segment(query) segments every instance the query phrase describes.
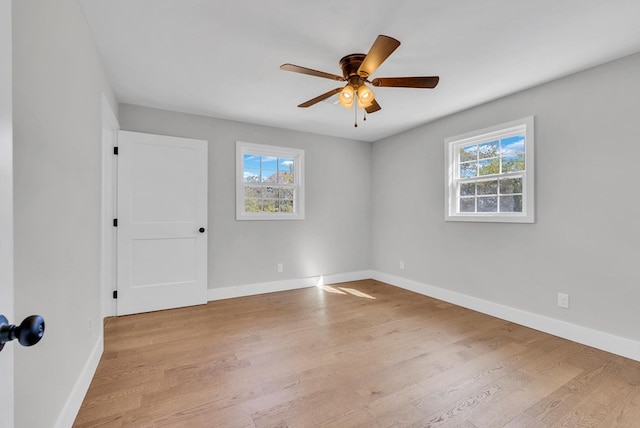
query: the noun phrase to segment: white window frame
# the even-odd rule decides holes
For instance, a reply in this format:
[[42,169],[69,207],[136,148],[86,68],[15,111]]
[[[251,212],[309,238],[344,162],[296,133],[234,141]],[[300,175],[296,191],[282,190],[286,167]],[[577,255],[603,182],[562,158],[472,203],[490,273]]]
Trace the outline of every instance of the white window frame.
[[[503,124],[445,139],[445,221],[482,222],[535,223],[534,190],[534,117],[532,116]],[[502,173],[487,175],[486,178],[499,178],[513,176],[522,177],[522,212],[460,212],[459,207],[460,198],[458,194],[459,184],[466,180],[459,177],[459,159],[458,152],[461,147],[495,140],[520,134],[525,134],[525,171],[515,173]]]
[[[236,220],[301,220],[305,219],[304,208],[304,150],[292,148],[258,144],[236,141]],[[294,192],[294,203],[293,212],[289,213],[283,212],[249,212],[245,211],[245,194],[244,169],[244,154],[250,154],[262,156],[269,156],[294,159],[294,183],[285,186],[292,188]]]

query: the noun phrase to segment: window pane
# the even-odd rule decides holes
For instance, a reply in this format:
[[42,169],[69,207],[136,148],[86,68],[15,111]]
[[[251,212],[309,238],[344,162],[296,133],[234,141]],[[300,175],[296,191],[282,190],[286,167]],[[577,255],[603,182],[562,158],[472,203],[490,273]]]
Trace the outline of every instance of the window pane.
[[261,212],[262,210],[261,200],[257,198],[246,198],[245,201],[245,211],[248,212]]
[[460,201],[460,212],[475,212],[475,197],[470,197],[472,198],[461,198]]
[[464,162],[473,161],[477,159],[477,150],[478,146],[476,145],[472,145],[474,146],[469,146],[461,148],[459,151],[459,161],[460,163]]
[[294,184],[294,159],[290,158],[278,158],[278,172],[279,170],[278,179],[278,183],[283,183]]
[[283,172],[282,170],[278,172],[278,183],[287,184],[293,184],[294,182],[294,176],[292,172],[284,171]]
[[262,197],[264,198],[277,199],[278,195],[278,188],[276,187],[263,187],[262,193]]
[[260,163],[261,157],[256,155],[250,154],[244,154],[243,158],[243,162],[245,169],[250,169],[259,170],[260,168]]
[[495,158],[493,159],[481,160],[479,163],[479,171],[478,175],[481,176],[493,174],[499,174],[499,158]]
[[294,159],[290,158],[279,158],[278,160],[279,170],[289,172],[293,172],[294,170]]
[[261,181],[264,183],[277,183],[277,171],[275,170],[266,170],[262,169]]
[[243,181],[246,182],[259,182],[260,180],[260,170],[258,169],[253,169],[247,168],[246,165],[243,174]]
[[524,152],[520,154],[511,156],[507,156],[502,158],[502,169],[503,173],[510,172],[521,171],[525,170],[525,157]]
[[510,196],[500,196],[500,212],[522,212],[522,195],[514,195]]
[[477,164],[476,162],[472,162],[470,163],[464,163],[460,164],[460,168],[459,175],[460,178],[467,178],[476,177],[477,175]]
[[280,188],[279,191],[278,198],[281,199],[294,199],[294,190],[290,188]]
[[462,183],[460,186],[460,196],[474,196],[475,194],[475,183]]
[[494,142],[489,142],[478,145],[479,158],[482,159],[496,157],[499,155],[498,150],[498,141],[492,141]]
[[494,181],[488,181],[478,182],[477,185],[477,194],[480,195],[497,195],[498,183],[497,179]]
[[477,197],[477,212],[497,212],[498,199],[495,195],[491,197]]
[[260,198],[262,193],[261,190],[263,190],[259,187],[249,186],[245,186],[245,197],[254,198]]
[[293,184],[294,182],[294,173],[292,172],[282,172],[282,176],[280,180],[280,183],[289,184]]
[[509,137],[501,140],[501,156],[508,156],[515,155],[519,153],[524,153],[525,149],[525,139],[524,135],[516,135],[518,136]]
[[500,181],[500,193],[505,194],[522,193],[522,177],[518,177],[514,178],[502,179]]
[[262,209],[263,212],[277,212],[277,201],[274,199],[263,199],[262,204],[263,204]]
[[277,170],[277,166],[278,164],[277,159],[276,157],[266,156],[262,156],[261,159],[261,168],[264,170]]
[[292,213],[293,211],[293,200],[283,200],[279,201],[279,211],[281,212],[285,212]]

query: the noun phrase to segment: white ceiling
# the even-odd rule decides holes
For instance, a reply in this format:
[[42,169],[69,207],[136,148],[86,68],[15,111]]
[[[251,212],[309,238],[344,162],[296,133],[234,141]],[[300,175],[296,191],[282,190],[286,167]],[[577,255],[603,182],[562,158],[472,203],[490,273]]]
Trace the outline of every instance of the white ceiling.
[[[80,0],[110,81],[120,102],[368,141],[373,141],[497,98],[587,68],[640,51],[640,0],[433,0],[237,0],[232,2],[219,0]],[[287,62],[340,75],[339,58],[351,53],[366,53],[379,33],[394,37],[403,43],[371,77],[440,75],[440,84],[434,89],[373,88],[382,109],[354,128],[354,112],[325,101],[304,110],[295,106],[340,85],[336,81],[279,70],[280,65]]]

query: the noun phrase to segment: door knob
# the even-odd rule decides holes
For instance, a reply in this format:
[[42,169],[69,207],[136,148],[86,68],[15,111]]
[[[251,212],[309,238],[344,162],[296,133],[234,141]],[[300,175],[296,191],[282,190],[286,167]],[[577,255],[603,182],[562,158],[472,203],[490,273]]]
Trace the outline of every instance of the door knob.
[[45,328],[45,323],[43,317],[39,315],[32,315],[24,319],[21,324],[17,326],[10,324],[4,315],[0,315],[0,351],[3,348],[5,343],[15,339],[23,346],[30,346],[34,345],[40,341],[44,334]]
[[200,227],[199,230],[200,233],[204,233],[206,229],[204,227]]

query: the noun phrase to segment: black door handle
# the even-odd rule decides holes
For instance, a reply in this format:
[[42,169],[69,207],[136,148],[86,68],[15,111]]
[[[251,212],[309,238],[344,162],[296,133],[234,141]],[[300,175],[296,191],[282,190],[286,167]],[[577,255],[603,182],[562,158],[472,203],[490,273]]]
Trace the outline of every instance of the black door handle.
[[204,233],[206,229],[204,227],[200,227],[199,230],[200,233]]
[[45,328],[45,323],[43,317],[39,315],[33,315],[25,318],[19,326],[14,325],[9,323],[7,319],[4,315],[0,315],[0,351],[3,348],[5,343],[17,338],[19,343],[24,346],[30,346],[34,345],[40,341],[44,334]]

